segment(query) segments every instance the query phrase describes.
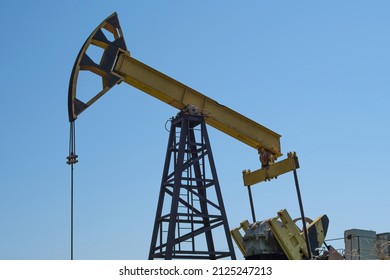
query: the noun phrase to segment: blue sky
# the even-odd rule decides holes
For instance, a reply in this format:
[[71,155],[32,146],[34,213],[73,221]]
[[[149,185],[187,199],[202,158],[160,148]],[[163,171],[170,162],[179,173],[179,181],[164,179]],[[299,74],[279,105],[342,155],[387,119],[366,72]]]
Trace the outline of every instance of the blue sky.
[[[344,230],[354,228],[373,230],[378,233],[389,232],[389,150],[390,57],[389,20],[390,4],[386,1],[111,1],[16,1],[3,4],[0,30],[2,62],[0,73],[2,109],[0,113],[2,158],[0,165],[0,259],[70,259],[70,171],[65,159],[68,151],[67,89],[72,66],[79,50],[87,37],[100,22],[114,12],[118,13],[126,42],[132,56],[269,128],[281,135],[282,152],[297,151],[301,166],[298,172],[306,216],[313,218],[326,213],[331,221],[327,239],[343,237]],[[80,161],[75,167],[75,259],[147,259],[168,137],[164,126],[166,121],[177,113],[175,109],[125,84],[120,84],[80,116],[77,122],[77,151]],[[243,220],[251,218],[247,192],[242,183],[241,170],[260,168],[256,151],[210,127],[209,132],[230,227],[236,227]],[[261,220],[275,216],[278,210],[286,208],[294,218],[300,216],[292,174],[286,174],[273,181],[253,186],[253,192],[257,218]],[[79,94],[92,94],[96,84],[84,83],[79,89]]]

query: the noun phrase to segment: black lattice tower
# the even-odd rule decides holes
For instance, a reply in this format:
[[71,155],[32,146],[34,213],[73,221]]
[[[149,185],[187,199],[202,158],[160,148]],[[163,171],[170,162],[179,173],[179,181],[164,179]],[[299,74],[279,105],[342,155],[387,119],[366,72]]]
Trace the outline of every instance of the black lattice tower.
[[[200,115],[181,114],[171,121],[171,126],[159,197],[149,255],[149,259],[159,258],[164,259],[184,258],[201,259],[219,259],[228,257],[236,259],[231,238],[226,214],[208,136],[204,117]],[[223,245],[223,250],[217,251],[213,238],[216,234],[224,236],[226,240]]]

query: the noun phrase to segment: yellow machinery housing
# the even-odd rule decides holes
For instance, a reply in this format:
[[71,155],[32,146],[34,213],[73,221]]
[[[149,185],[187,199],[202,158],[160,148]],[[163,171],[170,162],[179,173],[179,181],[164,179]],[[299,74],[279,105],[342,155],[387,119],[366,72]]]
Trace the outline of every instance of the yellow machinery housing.
[[[293,221],[288,213],[285,209],[278,212],[278,216],[259,222],[251,224],[247,220],[240,223],[240,226],[230,231],[232,237],[243,255],[247,259],[280,259],[301,260],[308,259],[310,255],[308,253],[304,233],[299,229],[294,220]],[[329,221],[326,215],[322,215],[310,223],[307,229],[309,238],[311,242],[312,255],[315,257],[319,256],[319,250],[323,245],[328,227]]]

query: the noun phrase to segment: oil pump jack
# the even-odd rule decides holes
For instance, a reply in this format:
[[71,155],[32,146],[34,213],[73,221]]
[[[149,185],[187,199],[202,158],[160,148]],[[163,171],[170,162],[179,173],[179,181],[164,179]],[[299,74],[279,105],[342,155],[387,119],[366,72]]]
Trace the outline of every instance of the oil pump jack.
[[[73,166],[78,160],[75,150],[75,122],[79,115],[117,84],[124,82],[178,109],[179,113],[172,119],[155,218],[148,259],[171,259],[178,258],[207,259],[236,258],[231,237],[234,239],[245,258],[263,258],[279,256],[295,259],[311,258],[310,245],[319,247],[327,230],[327,219],[325,215],[315,221],[309,229],[305,228],[306,222],[302,207],[301,214],[304,228],[301,232],[291,224],[287,211],[280,211],[281,222],[278,217],[268,220],[265,230],[275,244],[255,246],[248,236],[243,235],[239,232],[244,230],[253,235],[256,222],[250,186],[274,178],[286,172],[293,171],[297,183],[296,170],[299,166],[296,153],[289,153],[287,159],[269,165],[253,172],[247,169],[243,171],[244,184],[248,190],[253,220],[252,226],[248,221],[241,223],[240,227],[230,230],[215,166],[206,124],[215,128],[251,147],[268,153],[274,160],[281,156],[280,135],[204,95],[133,58],[127,48],[117,14],[113,13],[94,30],[85,42],[76,59],[71,75],[68,94],[68,108],[70,127],[70,141],[68,161],[72,171],[72,201],[73,199]],[[77,96],[77,81],[80,71],[87,71],[102,77],[102,89],[92,99],[82,101]],[[228,251],[217,250],[213,239],[216,230],[222,231],[226,239]],[[101,48],[103,52],[100,61],[94,61],[88,54],[88,50],[91,45]],[[301,206],[300,192],[297,184],[298,197]],[[73,227],[72,229],[72,255],[73,259]],[[73,222],[73,203],[72,205],[72,224]]]

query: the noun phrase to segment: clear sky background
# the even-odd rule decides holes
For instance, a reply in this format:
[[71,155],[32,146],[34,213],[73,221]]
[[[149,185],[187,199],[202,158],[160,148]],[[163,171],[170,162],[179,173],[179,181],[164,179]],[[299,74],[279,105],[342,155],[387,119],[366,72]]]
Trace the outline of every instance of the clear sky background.
[[[70,75],[74,61],[84,41],[100,22],[114,12],[118,13],[126,42],[133,57],[180,81],[282,135],[281,142],[282,152],[297,151],[301,166],[298,173],[306,216],[314,218],[326,213],[330,220],[328,239],[343,238],[344,230],[354,228],[390,233],[389,212],[390,134],[389,127],[390,81],[390,3],[386,1],[272,1],[268,0],[248,1],[21,1],[15,0],[2,4],[0,39],[1,124],[0,199],[0,259],[70,259],[70,169],[66,162],[68,151],[69,127],[67,116],[67,94]],[[147,259],[168,137],[164,123],[178,111],[122,82],[77,119],[77,151],[80,161],[75,167],[75,259]],[[257,151],[209,127],[210,137],[230,227],[237,227],[242,220],[251,219],[247,192],[242,183],[242,169],[259,169]],[[261,220],[275,216],[278,210],[286,208],[294,218],[300,216],[292,173],[286,174],[273,181],[253,186],[253,193],[257,218]],[[93,95],[98,85],[85,83],[79,89],[79,94]],[[343,241],[334,246],[343,249]]]

